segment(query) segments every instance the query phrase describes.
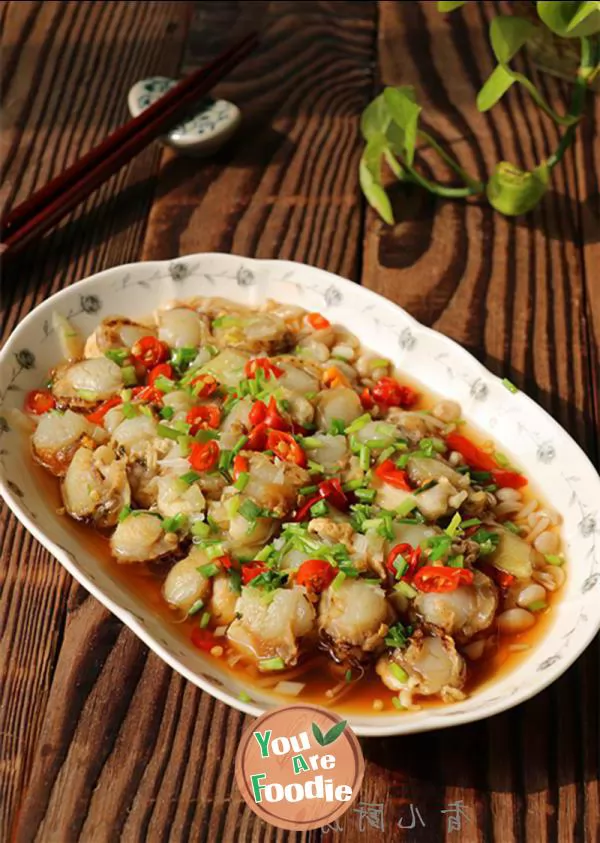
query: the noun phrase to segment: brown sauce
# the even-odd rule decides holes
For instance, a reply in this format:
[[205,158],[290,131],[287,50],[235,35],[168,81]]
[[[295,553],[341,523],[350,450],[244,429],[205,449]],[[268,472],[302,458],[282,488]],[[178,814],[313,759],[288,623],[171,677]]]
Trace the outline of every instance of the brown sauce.
[[[238,680],[243,679],[249,695],[257,685],[263,692],[272,693],[272,688],[264,685],[272,680],[250,666],[239,663],[230,668],[226,658],[228,650],[226,639],[221,639],[226,653],[218,658],[204,652],[200,653],[190,641],[191,632],[198,624],[198,618],[190,618],[182,622],[175,612],[165,603],[161,592],[165,571],[159,564],[120,564],[111,556],[107,537],[85,524],[77,522],[65,514],[58,514],[80,543],[97,558],[99,564],[130,593],[138,597],[172,629],[192,651],[198,653],[198,670],[202,669],[203,658],[214,660],[221,668],[234,674]],[[281,696],[281,703],[300,700],[333,707],[339,712],[374,715],[373,700],[382,700],[385,715],[395,710],[391,699],[398,695],[385,687],[372,669],[359,682],[352,682],[346,690],[344,670],[336,667],[330,658],[322,652],[309,657],[305,671],[294,669],[272,678],[273,687],[281,678],[306,683],[299,697]],[[502,677],[529,657],[532,650],[545,635],[552,621],[554,602],[560,598],[558,592],[548,593],[548,608],[538,614],[536,624],[525,633],[509,636],[495,636],[495,647],[478,661],[468,661],[468,679],[464,690],[470,695]],[[32,470],[47,499],[59,510],[61,506],[59,486],[55,478],[32,461]],[[447,705],[438,699],[433,700],[420,698],[417,702],[428,707]],[[341,684],[344,689],[339,698],[331,699],[326,695],[329,690]],[[468,435],[481,441],[483,437],[469,428]],[[526,650],[512,651],[514,646],[527,646]]]

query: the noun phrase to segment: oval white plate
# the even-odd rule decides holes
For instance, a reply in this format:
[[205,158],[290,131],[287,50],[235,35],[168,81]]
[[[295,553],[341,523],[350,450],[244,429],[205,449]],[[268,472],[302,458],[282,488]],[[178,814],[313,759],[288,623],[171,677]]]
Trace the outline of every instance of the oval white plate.
[[[591,641],[600,626],[600,479],[582,450],[554,420],[523,393],[514,394],[455,342],[421,325],[401,309],[376,294],[328,272],[293,262],[249,259],[223,254],[198,254],[168,262],[147,262],[111,268],[69,287],[42,303],[17,327],[0,355],[0,490],[17,517],[66,569],[172,667],[215,697],[247,713],[257,715],[270,705],[283,701],[249,688],[183,641],[138,598],[126,590],[68,530],[35,485],[22,434],[10,429],[5,418],[8,407],[21,407],[25,391],[40,386],[49,368],[60,360],[60,349],[52,329],[51,314],[56,310],[69,317],[84,334],[91,332],[100,319],[112,314],[142,316],[169,299],[199,295],[216,295],[256,306],[267,298],[300,305],[348,327],[368,346],[392,358],[394,363],[432,390],[461,402],[465,417],[492,435],[502,449],[509,451],[564,519],[563,532],[569,564],[568,579],[547,635],[517,667],[461,703],[417,712],[349,716],[350,723],[358,734],[368,736],[416,732],[460,724],[496,714],[536,694],[563,673]],[[238,700],[241,690],[252,694],[251,703]]]

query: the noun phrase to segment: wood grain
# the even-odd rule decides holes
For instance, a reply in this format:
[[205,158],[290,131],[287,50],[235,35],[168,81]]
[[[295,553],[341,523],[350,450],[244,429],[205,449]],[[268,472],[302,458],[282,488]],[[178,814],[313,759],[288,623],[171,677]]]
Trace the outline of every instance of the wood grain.
[[[11,2],[3,5],[2,67],[3,117],[0,194],[3,205],[19,201],[127,119],[126,92],[134,81],[152,72],[174,73],[180,60],[186,26],[187,3],[142,3]],[[80,591],[68,575],[4,509],[1,528],[2,560],[0,606],[0,840],[7,840],[15,821],[31,820],[23,810],[24,793],[34,761],[48,757],[51,743],[39,743],[40,732],[48,722],[47,704],[59,654],[64,651],[68,599]],[[3,333],[4,338],[30,309],[54,291],[98,269],[138,258],[154,187],[152,176],[159,164],[159,150],[151,147],[75,211],[59,229],[3,270]],[[53,686],[68,711],[73,699],[65,686]],[[71,690],[75,698],[83,679],[74,673]],[[33,837],[31,822],[20,838]],[[45,837],[65,843],[65,837]]]
[[[417,190],[394,189],[397,225],[386,229],[370,211],[367,217],[363,283],[407,308],[414,316],[464,344],[488,367],[522,387],[558,419],[598,462],[598,287],[593,281],[598,260],[597,147],[592,134],[600,109],[597,99],[576,148],[555,171],[552,190],[542,205],[524,220],[508,220],[479,204],[442,202]],[[379,801],[408,777],[419,805],[422,790],[433,822],[444,805],[461,798],[478,824],[463,823],[460,840],[547,841],[597,840],[598,829],[598,667],[599,643],[597,639],[577,664],[549,690],[511,712],[472,726],[422,737],[419,748],[437,771],[415,788],[413,762],[408,759],[389,769],[379,754],[366,775],[373,801]],[[492,68],[491,55],[482,48],[484,29],[501,4],[474,4],[444,19],[431,3],[380,3],[379,66],[382,84],[415,84],[425,121],[432,133],[449,139],[461,165],[481,176],[502,158],[528,168],[549,154],[559,140],[556,130],[516,88],[488,116],[477,113],[472,96]],[[548,98],[559,110],[564,108],[566,84],[547,78],[540,80]],[[434,829],[417,829],[402,840],[456,839],[438,820]],[[388,756],[407,758],[406,740],[389,740]],[[428,154],[424,164],[435,176],[448,179],[448,173]]]
[[[212,160],[179,158],[154,146],[108,183],[30,254],[5,270],[4,335],[43,297],[78,278],[111,264],[213,250],[308,261],[366,284],[467,346],[486,366],[511,378],[557,416],[593,457],[598,459],[600,300],[597,289],[600,150],[593,137],[600,115],[599,97],[574,150],[556,173],[552,194],[526,220],[508,221],[484,206],[439,202],[416,190],[393,189],[398,225],[387,229],[366,209],[357,186],[358,120],[377,83],[417,85],[430,131],[449,139],[462,164],[482,175],[501,157],[527,167],[556,146],[556,132],[517,90],[487,117],[477,114],[472,94],[492,66],[481,35],[499,3],[473,4],[445,19],[432,2],[196,2],[190,31],[189,4],[162,2],[15,2],[2,5],[5,130],[2,137],[0,203],[17,202],[125,119],[125,91],[134,80],[151,73],[176,74],[185,41],[185,71],[217,54],[225,42],[259,22],[263,30],[261,50],[217,90],[241,106],[245,124],[236,139]],[[229,843],[380,840],[518,843],[596,841],[600,819],[598,779],[600,687],[598,640],[551,689],[517,709],[481,723],[424,736],[362,741],[368,765],[360,801],[384,804],[385,832],[360,824],[356,809],[342,819],[343,830],[302,835],[278,831],[254,818],[233,784],[233,758],[246,718],[207,696],[172,672],[84,590],[4,511],[1,520],[0,669],[0,840],[52,843],[223,841]],[[448,832],[444,806],[460,799],[468,815],[460,832]],[[567,91],[564,83],[542,79],[548,98],[559,107]],[[426,825],[403,831],[396,822],[410,819],[410,804],[418,808]],[[431,157],[424,158],[430,174],[447,175]]]

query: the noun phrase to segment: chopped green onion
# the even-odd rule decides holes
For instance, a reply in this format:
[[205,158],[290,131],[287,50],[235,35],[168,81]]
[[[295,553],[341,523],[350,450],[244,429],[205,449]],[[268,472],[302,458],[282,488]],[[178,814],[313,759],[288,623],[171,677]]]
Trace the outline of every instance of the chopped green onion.
[[359,488],[354,491],[357,499],[363,502],[371,503],[374,501],[376,494],[376,489],[365,489]]
[[472,518],[462,522],[461,527],[463,530],[472,526],[477,526],[481,524],[482,523],[480,519],[476,518]]
[[98,397],[96,392],[92,390],[82,389],[77,389],[76,392],[79,397],[85,401],[94,402],[98,400]]
[[380,464],[391,457],[395,452],[395,446],[389,446],[383,450],[380,454],[377,459],[378,464]]
[[323,447],[324,444],[323,441],[313,436],[306,437],[300,437],[300,443],[304,449],[317,449]]
[[471,479],[478,483],[487,481],[491,479],[491,473],[488,471],[469,471]]
[[218,470],[222,472],[229,472],[232,464],[233,458],[233,451],[222,449],[219,454],[218,466]]
[[503,378],[502,382],[506,389],[508,389],[511,393],[515,394],[519,391],[517,387],[507,378]]
[[461,526],[462,516],[456,511],[447,527],[446,526],[445,533],[449,536],[454,538],[459,531]]
[[418,592],[408,583],[404,581],[400,581],[394,586],[394,590],[402,594],[409,599],[412,599],[416,597]]
[[168,425],[161,423],[159,423],[157,427],[157,432],[158,436],[171,439],[176,441],[182,436],[182,432]]
[[197,568],[197,571],[204,577],[208,579],[214,576],[219,573],[220,569],[219,565],[213,562],[211,562],[201,566]]
[[348,435],[350,435],[359,431],[368,423],[372,420],[370,414],[366,413],[356,419],[350,424],[346,427],[344,432]]
[[130,419],[136,417],[138,413],[137,412],[137,407],[130,403],[131,402],[126,402],[121,405],[121,409],[123,414],[126,419]]
[[338,590],[346,578],[347,574],[344,571],[340,570],[337,574],[333,580],[331,585],[334,590]]
[[218,440],[220,435],[218,431],[208,428],[206,429],[200,429],[194,436],[194,440],[201,443],[205,443],[211,440]]
[[239,508],[238,512],[249,522],[255,522],[257,518],[261,516],[263,512],[262,508],[250,499],[246,499]]
[[344,420],[335,418],[330,422],[329,433],[332,435],[340,435],[345,433],[345,424]]
[[174,517],[163,518],[162,525],[165,533],[176,533],[187,528],[188,524],[188,516],[182,513],[177,513]]
[[411,455],[407,453],[400,455],[395,461],[395,466],[403,470],[406,468]]
[[135,367],[131,365],[132,366],[124,366],[121,371],[123,382],[126,387],[137,385],[137,376],[136,372]]
[[242,492],[246,487],[250,479],[250,476],[248,472],[240,472],[235,482],[234,481],[234,486],[238,491]]
[[325,500],[320,500],[310,507],[310,511],[311,515],[315,517],[320,517],[325,516],[329,513],[329,508]]
[[352,670],[350,669],[348,669],[345,674],[345,681],[348,683],[352,681]]
[[175,412],[174,408],[170,406],[163,406],[160,411],[159,414],[162,418],[166,420],[170,420],[173,416]]
[[147,405],[144,404],[140,404],[136,406],[138,406],[139,412],[143,415],[147,417],[152,418],[154,417],[153,414],[151,407]]
[[210,526],[206,523],[202,521],[198,520],[192,523],[191,530],[192,535],[199,538],[207,538],[211,531]]
[[152,385],[162,393],[168,393],[174,391],[177,387],[176,383],[172,379],[168,378],[163,375],[159,375],[154,381]]
[[280,657],[275,657],[273,658],[267,659],[259,661],[259,666],[261,670],[270,671],[276,671],[285,669],[285,664],[284,660]]
[[401,682],[407,682],[409,677],[406,671],[401,667],[394,662],[390,662],[389,667],[390,667],[390,671],[397,680]]
[[201,475],[194,471],[189,471],[182,475],[181,475],[179,479],[188,485],[192,485],[195,482],[200,479]]
[[188,456],[191,446],[192,438],[188,435],[178,435],[177,440],[182,457]]
[[122,366],[129,355],[129,349],[125,348],[121,348],[117,349],[110,349],[104,352],[104,356],[116,363],[117,365]]
[[238,699],[243,702],[248,703],[252,702],[251,698],[246,692],[242,691],[238,694]]
[[198,599],[192,606],[188,611],[188,616],[192,616],[201,610],[204,606],[204,602],[202,599]]
[[447,560],[446,565],[453,568],[464,568],[464,554],[458,554],[451,557]]
[[561,555],[547,554],[544,557],[547,562],[552,565],[557,566],[562,566],[566,560]]
[[204,612],[201,617],[200,622],[200,627],[205,629],[208,625],[211,617],[210,612]]
[[299,495],[311,495],[315,494],[318,490],[318,485],[309,485],[299,489]]
[[520,535],[521,531],[520,527],[511,521],[505,521],[502,526],[517,535]]
[[243,435],[238,439],[233,448],[231,453],[234,457],[241,450],[248,441],[248,436]]
[[510,467],[510,462],[507,457],[503,454],[499,452],[495,452],[493,456],[497,464],[501,467],[506,468]]
[[118,515],[118,522],[120,523],[125,520],[126,517],[132,512],[131,507],[127,505],[123,507],[120,511]]
[[395,510],[396,515],[401,518],[407,515],[414,510],[417,505],[417,501],[411,497],[407,497]]
[[402,704],[399,698],[399,697],[394,696],[393,698],[392,696],[392,703],[395,708],[399,710],[405,710],[405,708]]
[[313,474],[317,473],[320,474],[324,473],[324,467],[320,464],[312,460],[308,460],[308,467],[309,473]]
[[185,371],[196,358],[198,354],[197,349],[192,347],[181,347],[172,349],[170,361],[174,368],[179,372]]
[[548,604],[543,600],[537,600],[539,601],[534,601],[526,607],[532,612],[537,612],[546,609]]
[[436,485],[438,481],[436,479],[432,479],[424,484],[413,492],[414,495],[419,495],[432,488]]
[[[342,487],[343,491],[355,491],[360,488],[364,485],[363,479],[355,479],[344,483]],[[317,488],[315,486],[315,491]]]
[[360,449],[359,456],[359,463],[361,468],[365,471],[369,469],[370,465],[370,461],[371,455],[370,450],[367,445],[362,445]]

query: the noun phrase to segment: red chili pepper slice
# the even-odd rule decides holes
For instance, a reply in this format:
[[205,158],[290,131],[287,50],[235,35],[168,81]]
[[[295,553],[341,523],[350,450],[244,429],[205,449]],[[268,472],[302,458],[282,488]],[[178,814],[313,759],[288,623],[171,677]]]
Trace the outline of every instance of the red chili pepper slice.
[[276,456],[285,461],[294,463],[302,467],[306,466],[307,462],[306,454],[290,433],[284,432],[277,430],[269,430],[267,436],[267,449],[273,451]]
[[310,517],[310,510],[313,505],[323,499],[320,494],[316,494],[307,500],[300,508],[297,512],[294,521],[299,522],[306,520]]
[[325,560],[319,559],[308,559],[299,566],[295,581],[297,585],[303,586],[313,593],[318,594],[325,590],[330,584],[336,576],[336,571],[332,565]]
[[233,463],[233,479],[235,480],[242,473],[249,473],[249,461],[247,457],[239,454],[234,457]]
[[[413,548],[409,543],[402,543],[393,547],[389,553],[386,562],[386,567],[396,578],[400,578],[404,580],[409,580],[414,573],[420,561],[421,555],[421,547]],[[400,577],[399,577],[395,562],[398,556],[402,556],[408,565],[408,567]]]
[[267,414],[267,407],[263,401],[258,400],[253,403],[248,416],[249,423],[253,426],[263,423]]
[[138,403],[147,402],[145,403],[159,404],[162,402],[163,394],[156,387],[149,385],[145,386],[132,387],[132,398]]
[[266,377],[268,378],[272,376],[278,379],[283,374],[283,370],[266,357],[258,357],[250,360],[245,364],[244,373],[248,379],[255,379],[257,369],[261,369]]
[[501,487],[506,487],[516,489],[522,488],[528,484],[528,479],[519,473],[503,469],[495,469],[491,472],[494,483]]
[[131,355],[135,361],[141,364],[147,369],[152,368],[165,361],[169,355],[169,347],[163,342],[152,336],[145,336],[133,344],[131,351]]
[[331,324],[328,319],[318,312],[308,313],[307,320],[311,327],[316,330],[323,330],[331,326]]
[[241,576],[242,582],[245,586],[262,573],[267,570],[266,566],[263,562],[254,561],[242,565],[241,570]]
[[374,406],[375,402],[368,387],[365,387],[361,393],[359,397],[363,408],[367,410],[371,410]]
[[220,564],[223,568],[225,570],[239,569],[239,564],[237,560],[228,555],[223,555],[216,558],[215,562]]
[[389,458],[375,468],[375,473],[380,479],[396,488],[411,491],[411,488],[407,480],[407,476],[405,471],[398,468]]
[[190,384],[194,389],[195,395],[202,398],[208,397],[216,391],[218,387],[218,382],[211,374],[202,374],[192,379]]
[[478,562],[478,567],[486,574],[500,587],[506,589],[510,588],[516,581],[516,577],[509,573],[501,570],[488,563],[484,563],[482,564]]
[[321,498],[329,500],[333,506],[342,511],[347,510],[349,506],[349,502],[342,488],[339,478],[331,478],[320,483],[318,487],[318,491]]
[[456,590],[462,584],[470,585],[473,581],[473,573],[470,569],[431,565],[423,567],[417,571],[411,583],[422,592],[430,592],[443,593]]
[[209,653],[212,648],[218,644],[218,640],[211,630],[196,627],[192,630],[191,637],[192,644],[198,648]]
[[157,378],[162,376],[169,379],[173,378],[174,371],[172,367],[169,363],[161,363],[154,367],[148,374],[147,381],[148,385],[153,386]]
[[191,425],[190,433],[193,437],[199,430],[208,428],[217,429],[219,426],[221,418],[221,412],[218,406],[213,404],[203,405],[191,408],[187,414],[186,418],[186,422]]
[[417,393],[410,387],[401,385],[398,381],[390,377],[384,376],[376,382],[371,391],[372,397],[376,403],[388,406],[396,406],[406,408],[413,406],[417,399]]
[[55,408],[56,402],[52,394],[49,390],[32,390],[26,396],[24,405],[26,412],[36,415],[40,415],[49,411]]
[[208,471],[215,466],[219,458],[219,447],[213,439],[205,443],[194,442],[191,447],[191,451],[188,459],[193,469],[200,472]]
[[116,396],[107,400],[100,405],[91,413],[87,414],[86,418],[90,422],[97,425],[103,425],[104,419],[109,410],[123,403],[121,396]]
[[485,452],[466,437],[453,431],[446,437],[446,441],[451,450],[458,451],[463,457],[468,465],[476,470],[483,471],[490,471],[497,468],[497,464],[492,455]]
[[271,396],[264,420],[267,426],[272,429],[286,431],[290,429],[290,425],[279,412],[275,398]]
[[244,445],[248,450],[261,451],[265,450],[267,443],[267,439],[268,429],[266,423],[259,423],[248,435],[248,442]]

